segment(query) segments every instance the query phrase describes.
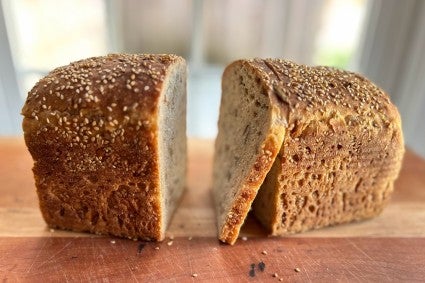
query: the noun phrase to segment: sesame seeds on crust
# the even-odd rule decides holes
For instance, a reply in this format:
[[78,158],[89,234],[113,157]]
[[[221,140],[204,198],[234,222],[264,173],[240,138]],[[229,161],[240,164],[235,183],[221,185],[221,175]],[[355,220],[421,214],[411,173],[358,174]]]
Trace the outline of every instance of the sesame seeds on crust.
[[85,149],[90,144],[95,144],[101,146],[114,143],[118,139],[123,139],[126,130],[129,126],[137,131],[142,127],[150,127],[153,117],[152,112],[156,111],[156,106],[160,88],[163,82],[168,65],[180,58],[174,55],[146,55],[112,54],[107,56],[90,58],[72,63],[55,69],[37,83],[29,93],[22,113],[33,130],[32,135],[44,135],[48,134],[67,141],[70,147],[78,147]]
[[[69,145],[66,155],[67,162],[65,166],[69,166],[68,170],[95,170],[101,166],[106,166],[105,159],[111,152],[115,143],[126,144],[134,142],[125,138],[135,131],[149,131],[154,128],[158,101],[162,85],[165,78],[168,66],[181,58],[174,55],[148,55],[112,54],[101,57],[95,57],[75,62],[55,69],[39,81],[29,93],[22,111],[27,142],[33,142],[42,140]],[[100,147],[105,149],[101,157],[91,153],[91,157],[75,158],[71,154],[70,149],[94,150]],[[153,136],[142,142],[139,146],[147,150],[152,147]],[[119,160],[115,158],[110,165],[113,169],[119,166]]]
[[318,112],[325,112],[332,107],[336,107],[342,111],[355,115],[370,116],[376,116],[383,120],[391,119],[394,114],[391,103],[388,96],[377,86],[358,74],[330,67],[317,66],[313,67],[296,64],[289,61],[278,59],[255,59],[247,61],[254,66],[255,66],[269,84],[274,89],[281,101],[289,104],[291,112],[302,109],[307,114],[314,114]]

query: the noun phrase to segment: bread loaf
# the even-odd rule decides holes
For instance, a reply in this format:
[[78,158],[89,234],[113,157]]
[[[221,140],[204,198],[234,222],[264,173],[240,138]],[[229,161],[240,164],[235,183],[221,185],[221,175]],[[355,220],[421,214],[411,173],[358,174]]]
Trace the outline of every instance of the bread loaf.
[[[261,74],[262,81],[251,80],[247,82],[255,87],[264,86],[276,95],[285,106],[280,108],[285,121],[284,138],[279,152],[253,203],[253,213],[272,235],[281,235],[309,230],[331,225],[370,218],[379,214],[388,202],[401,166],[404,149],[400,117],[396,107],[391,103],[387,94],[370,81],[358,74],[327,67],[310,67],[296,64],[288,61],[268,59],[255,59],[232,64],[229,68],[233,69],[237,66],[249,65]],[[236,123],[224,125],[220,124],[217,145],[224,144],[219,140],[234,139],[230,133],[244,128],[246,124],[235,121]],[[216,171],[221,171],[222,164],[231,161],[244,146],[239,142],[233,152],[228,152],[226,157],[216,158],[219,162],[214,165]],[[254,163],[241,162],[225,168],[237,171],[241,167],[250,168]],[[220,184],[214,188],[215,195],[223,195],[230,184],[229,180],[226,185]],[[249,123],[253,116],[246,116],[244,121],[260,129],[267,129],[268,126],[260,123]],[[220,112],[220,121],[232,121],[232,113]],[[230,93],[223,87],[223,96],[243,96],[243,93]],[[242,139],[257,140],[250,132]],[[235,239],[220,238],[224,241],[233,244]],[[249,148],[246,154],[255,154],[256,150]],[[217,149],[217,156],[223,150],[220,146]],[[232,212],[228,210],[224,212],[228,217]],[[232,103],[230,98],[221,103]],[[231,107],[222,104],[221,109]],[[263,92],[257,92],[257,96],[262,96]],[[228,220],[221,220],[220,226]],[[260,148],[260,144],[256,143],[256,149]],[[232,129],[224,130],[224,126]],[[245,178],[245,174],[237,178]],[[224,200],[215,198],[219,202]]]
[[33,171],[42,214],[49,227],[102,234],[107,234],[136,239],[163,240],[167,226],[185,187],[186,165],[186,65],[184,59],[173,55],[120,55],[116,54],[79,61],[54,70],[38,82],[29,93],[22,111],[25,141],[34,161]]

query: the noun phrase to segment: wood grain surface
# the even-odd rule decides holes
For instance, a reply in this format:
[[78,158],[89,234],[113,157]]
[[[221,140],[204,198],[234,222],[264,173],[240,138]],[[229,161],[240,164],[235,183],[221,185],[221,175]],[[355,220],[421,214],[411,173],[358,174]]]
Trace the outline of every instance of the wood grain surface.
[[[241,238],[235,246],[221,245],[216,238],[216,224],[210,191],[213,142],[205,140],[189,140],[189,182],[187,190],[167,232],[168,237],[163,243],[148,243],[47,229],[39,211],[31,169],[32,161],[21,138],[0,138],[0,278],[3,282],[26,281],[54,281],[58,282],[93,281],[131,281],[150,282],[154,281],[179,282],[191,281],[214,282],[248,282],[252,281],[291,282],[367,281],[408,282],[425,280],[425,161],[410,151],[406,153],[403,168],[390,204],[379,217],[366,221],[327,228],[283,238],[272,238],[267,236],[259,224],[250,216],[242,229]],[[259,267],[259,262],[264,263],[264,272]]]

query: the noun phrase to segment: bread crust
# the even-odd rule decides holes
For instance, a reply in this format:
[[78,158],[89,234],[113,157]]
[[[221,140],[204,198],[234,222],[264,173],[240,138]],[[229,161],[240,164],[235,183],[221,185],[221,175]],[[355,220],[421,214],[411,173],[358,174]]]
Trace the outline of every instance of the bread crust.
[[[314,229],[330,225],[369,218],[378,215],[390,198],[394,181],[400,171],[404,149],[400,115],[386,93],[367,79],[358,74],[327,67],[311,67],[300,65],[287,61],[270,59],[255,61],[267,64],[269,77],[282,98],[289,105],[287,114],[288,124],[287,133],[277,158],[274,172],[268,175],[253,205],[255,215],[274,236]],[[271,203],[275,204],[271,209]]]
[[25,141],[34,161],[33,171],[42,214],[49,227],[104,234],[108,234],[136,239],[162,240],[165,236],[161,232],[161,211],[158,163],[158,106],[163,84],[170,66],[183,59],[174,55],[136,55],[112,54],[107,56],[85,59],[54,70],[38,82],[30,92],[22,110]]

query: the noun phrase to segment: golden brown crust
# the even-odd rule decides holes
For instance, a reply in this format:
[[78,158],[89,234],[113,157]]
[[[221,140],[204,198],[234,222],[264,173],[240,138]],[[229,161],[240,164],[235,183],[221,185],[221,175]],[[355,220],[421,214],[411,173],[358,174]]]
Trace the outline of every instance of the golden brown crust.
[[97,57],[79,61],[56,69],[36,84],[29,94],[22,111],[24,116],[23,125],[26,143],[34,161],[33,170],[42,213],[49,226],[67,229],[135,238],[162,240],[158,162],[157,119],[159,98],[165,77],[169,66],[182,58],[172,55],[132,55],[114,54],[103,57]]
[[[298,232],[335,224],[372,217],[380,213],[388,200],[395,180],[400,169],[404,149],[400,117],[395,106],[391,103],[387,95],[375,85],[358,74],[326,67],[308,67],[281,60],[254,60],[267,66],[272,83],[289,107],[287,133],[277,160],[280,164],[279,173],[268,176],[254,204],[254,211],[262,223],[275,235]],[[266,207],[271,200],[277,200],[277,207],[273,212]]]

